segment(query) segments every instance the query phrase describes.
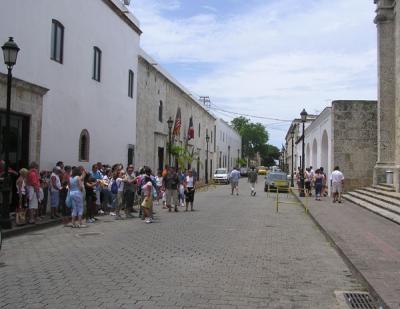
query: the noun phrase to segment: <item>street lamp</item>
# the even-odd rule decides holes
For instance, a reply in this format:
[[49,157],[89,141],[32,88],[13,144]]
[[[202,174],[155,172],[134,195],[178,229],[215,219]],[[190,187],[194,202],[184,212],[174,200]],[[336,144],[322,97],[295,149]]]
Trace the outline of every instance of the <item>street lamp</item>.
[[167,121],[169,132],[169,136],[168,153],[168,158],[169,166],[170,168],[172,164],[171,161],[171,142],[172,144],[171,138],[171,134],[172,136],[171,132],[173,125],[173,121],[171,117],[171,115]]
[[283,173],[285,170],[285,148],[282,144],[281,152],[282,156],[282,160],[281,163],[282,167],[281,168]]
[[305,109],[303,109],[303,111],[299,114],[301,115],[302,129],[302,158],[301,177],[301,186],[300,197],[305,197],[304,178],[305,157],[305,137],[304,133],[305,129],[305,123],[307,119],[307,115],[308,115]]
[[3,147],[5,155],[4,158],[4,171],[2,183],[2,193],[3,199],[0,225],[4,228],[11,228],[12,226],[11,221],[9,215],[9,201],[11,186],[8,170],[9,170],[9,147],[10,117],[11,92],[12,76],[12,71],[13,67],[16,63],[18,53],[20,49],[14,41],[13,37],[9,37],[9,39],[2,47],[4,59],[4,63],[6,64],[8,72],[7,77],[7,85],[6,120],[6,125],[3,138]]
[[205,181],[207,185],[208,183],[208,158],[209,142],[210,138],[207,132],[206,135],[206,156],[205,173]]
[[294,153],[294,142],[295,126],[293,126],[290,133],[291,139],[291,187],[294,187]]

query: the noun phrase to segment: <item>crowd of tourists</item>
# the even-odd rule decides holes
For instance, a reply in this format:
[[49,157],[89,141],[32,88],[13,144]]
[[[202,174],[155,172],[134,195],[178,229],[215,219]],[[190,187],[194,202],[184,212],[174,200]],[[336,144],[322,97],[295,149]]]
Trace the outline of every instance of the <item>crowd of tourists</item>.
[[185,172],[168,166],[154,174],[148,166],[135,171],[133,165],[128,165],[126,170],[122,164],[106,165],[99,162],[93,165],[89,172],[82,166],[69,166],[60,161],[56,165],[51,172],[45,171],[39,172],[37,163],[32,162],[28,169],[22,168],[19,172],[19,176],[16,182],[18,198],[18,205],[16,211],[16,224],[23,224],[27,223],[34,224],[48,213],[52,219],[61,217],[65,226],[78,227],[86,227],[96,221],[96,216],[107,214],[113,216],[118,220],[135,217],[134,212],[147,223],[152,223],[154,214],[153,205],[161,205],[164,210],[179,212],[178,207],[185,207],[185,211],[193,210],[196,180],[191,169]]
[[[304,188],[305,196],[310,197],[314,188],[315,192],[315,200],[321,201],[321,197],[326,197],[328,194],[328,180],[323,167],[321,167],[314,171],[313,167],[311,166],[305,169],[304,174]],[[343,174],[340,170],[339,166],[336,166],[333,171],[330,178],[332,195],[333,197],[333,203],[342,203],[342,195],[344,182],[344,178]],[[301,168],[299,167],[296,173],[296,180],[299,191],[302,191],[301,174]]]

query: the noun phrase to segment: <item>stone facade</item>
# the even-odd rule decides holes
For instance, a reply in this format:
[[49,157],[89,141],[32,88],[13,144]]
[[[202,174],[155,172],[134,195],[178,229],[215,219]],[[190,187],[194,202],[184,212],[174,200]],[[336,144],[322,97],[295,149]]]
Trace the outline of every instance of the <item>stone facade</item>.
[[400,80],[400,20],[399,16],[400,12],[400,4],[394,0],[374,0],[377,6],[375,22],[377,26],[378,46],[378,155],[374,173],[374,184],[385,182],[385,175],[386,171],[390,170],[394,172],[394,186],[396,191],[400,191],[400,120]]
[[[26,117],[29,119],[29,135],[28,150],[29,148],[28,162],[33,161],[39,162],[40,156],[41,136],[43,101],[43,96],[47,93],[48,89],[37,85],[35,85],[19,79],[13,78],[11,94],[11,112],[19,116]],[[7,75],[0,73],[0,109],[5,112],[6,108],[7,82]],[[10,157],[13,168],[22,168],[14,158]],[[13,128],[13,124],[11,122],[11,128]]]
[[332,135],[332,167],[339,166],[345,177],[345,186],[346,190],[369,186],[372,183],[373,177],[374,166],[377,159],[377,101],[334,101],[332,104],[332,122],[333,126]]
[[[138,63],[138,94],[137,117],[137,142],[135,154],[135,164],[137,168],[147,165],[155,171],[169,162],[167,149],[169,137],[169,131],[167,122],[170,117],[175,123],[177,108],[181,109],[181,126],[180,135],[172,139],[175,145],[183,146],[188,145],[187,149],[195,154],[196,159],[191,166],[196,170],[200,178],[205,178],[205,166],[209,167],[209,176],[215,165],[214,153],[215,135],[215,117],[210,113],[181,85],[164,70],[148,55],[141,50]],[[187,135],[191,116],[193,120],[194,139],[187,141]],[[206,134],[210,137],[208,148],[208,161],[206,164],[207,152]],[[170,162],[174,165],[174,158]]]

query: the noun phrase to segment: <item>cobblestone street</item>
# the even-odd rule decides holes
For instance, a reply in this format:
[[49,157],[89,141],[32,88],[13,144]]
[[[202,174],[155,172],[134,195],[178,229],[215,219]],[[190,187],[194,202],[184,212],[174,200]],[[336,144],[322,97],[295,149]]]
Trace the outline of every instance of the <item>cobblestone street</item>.
[[250,197],[245,180],[241,180],[241,195],[231,197],[228,186],[219,186],[206,192],[195,193],[195,212],[168,213],[156,206],[156,221],[152,224],[146,224],[138,219],[114,221],[112,217],[100,217],[100,221],[86,229],[55,227],[6,239],[0,258],[0,308],[178,308],[336,308],[335,290],[360,290],[359,286],[344,263],[301,207],[293,205],[282,205],[277,215],[273,199],[267,199],[259,182],[257,197]]

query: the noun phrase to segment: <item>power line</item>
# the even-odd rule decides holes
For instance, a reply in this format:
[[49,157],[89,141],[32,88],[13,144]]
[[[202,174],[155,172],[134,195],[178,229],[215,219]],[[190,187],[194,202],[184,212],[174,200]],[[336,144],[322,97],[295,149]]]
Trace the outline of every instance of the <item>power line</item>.
[[236,115],[242,116],[255,118],[262,119],[278,121],[283,122],[292,122],[292,120],[281,119],[269,117],[252,115],[248,114],[234,112],[225,110],[211,106],[210,109],[214,110],[231,114]]

